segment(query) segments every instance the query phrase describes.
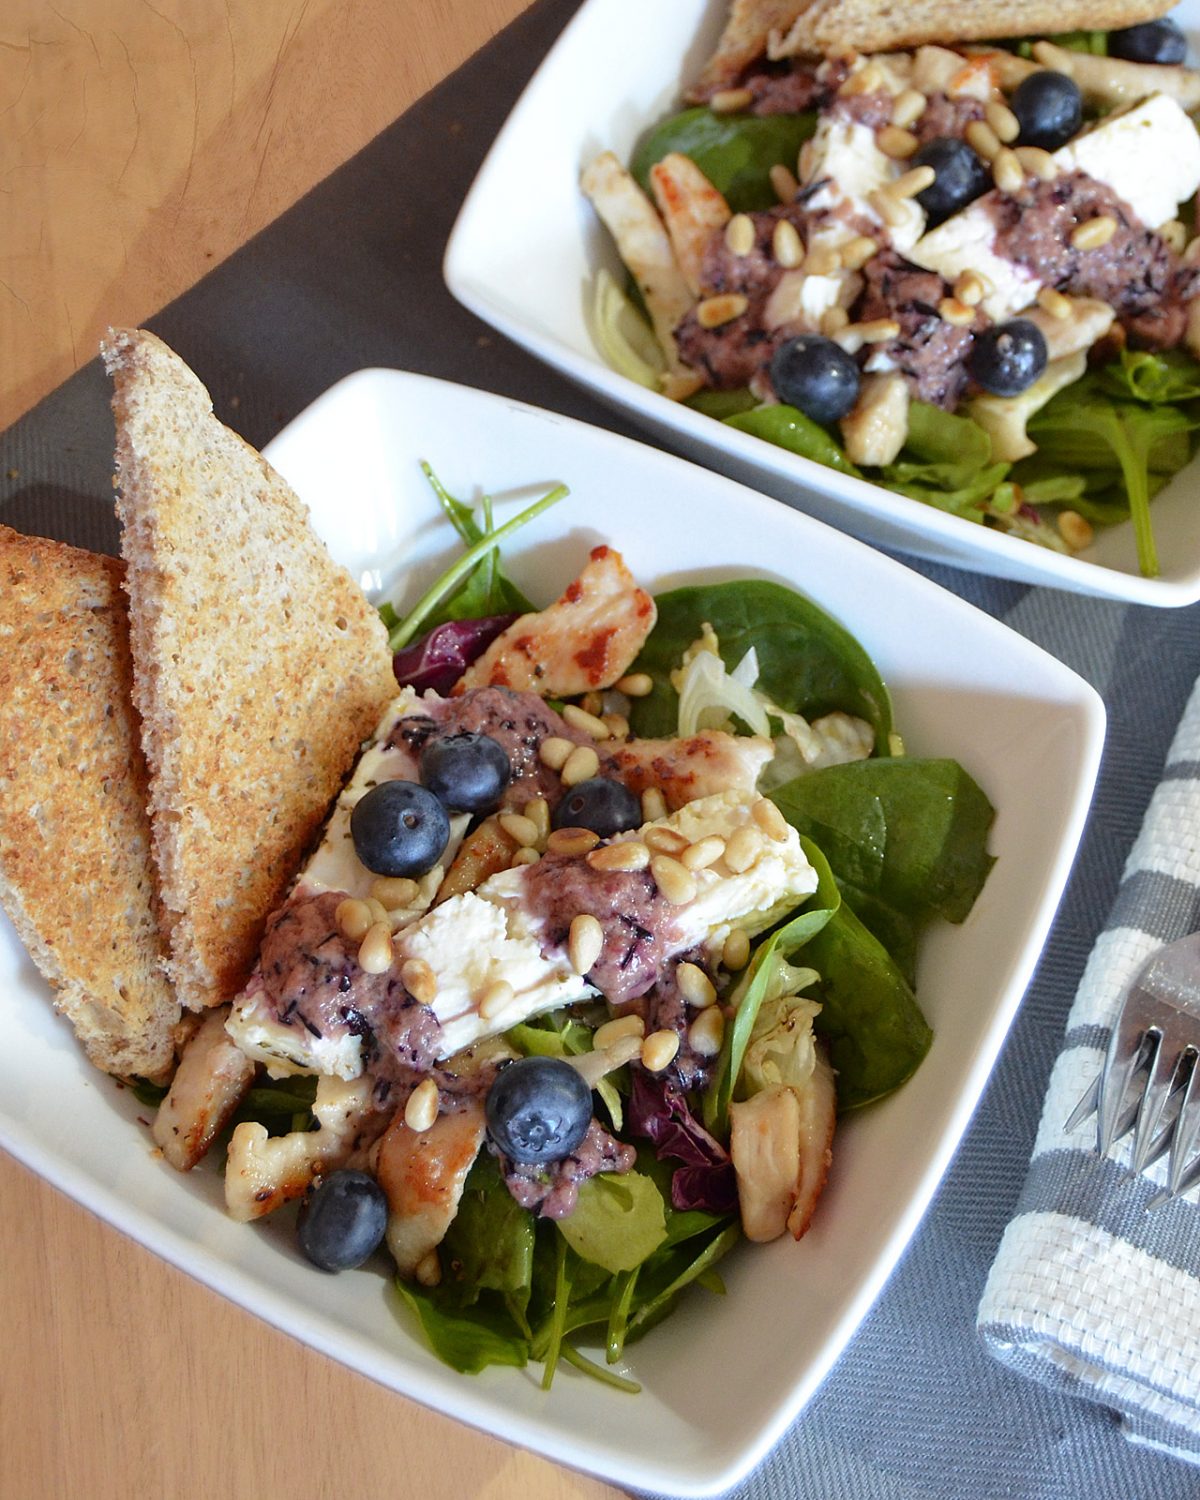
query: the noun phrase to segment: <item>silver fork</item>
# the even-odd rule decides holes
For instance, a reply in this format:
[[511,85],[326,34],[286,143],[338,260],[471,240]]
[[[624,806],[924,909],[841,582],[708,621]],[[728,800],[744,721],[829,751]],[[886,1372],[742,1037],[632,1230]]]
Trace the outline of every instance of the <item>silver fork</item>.
[[1200,932],[1164,946],[1147,961],[1130,988],[1113,1031],[1102,1072],[1066,1122],[1067,1132],[1076,1128],[1094,1109],[1097,1116],[1097,1152],[1103,1158],[1130,1130],[1134,1131],[1130,1171],[1137,1175],[1169,1149],[1168,1184],[1146,1206],[1154,1209],[1191,1185],[1197,1176],[1196,1150],[1200,1126]]

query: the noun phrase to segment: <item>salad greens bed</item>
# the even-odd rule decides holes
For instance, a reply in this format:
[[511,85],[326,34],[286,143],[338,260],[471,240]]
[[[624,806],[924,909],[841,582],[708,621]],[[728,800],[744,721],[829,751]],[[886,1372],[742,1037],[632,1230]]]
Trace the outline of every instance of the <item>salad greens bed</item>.
[[[1056,395],[1027,425],[1039,452],[1015,464],[992,462],[990,437],[972,420],[915,400],[910,405],[910,436],[898,459],[887,467],[859,470],[845,456],[836,428],[824,428],[790,405],[760,405],[749,390],[703,390],[685,403],[733,427],[836,470],[859,477],[971,521],[998,528],[1061,552],[1069,550],[1046,513],[1069,507],[1097,529],[1132,520],[1141,574],[1153,578],[1160,570],[1151,523],[1150,499],[1192,458],[1200,429],[1200,363],[1182,349],[1160,354],[1124,351],[1114,364],[1094,370]],[[817,113],[760,116],[717,114],[700,105],[670,117],[647,131],[634,152],[629,171],[651,197],[649,170],[671,151],[689,156],[737,212],[769,209],[778,203],[769,173],[779,162],[793,168],[799,148],[816,131]],[[656,390],[661,361],[632,280],[623,291],[603,272],[597,283],[596,324],[603,353],[620,372]],[[1107,33],[1084,31],[1049,38],[1061,46],[1104,55]],[[1029,42],[1010,44],[1029,56]]]
[[[398,1280],[395,1288],[438,1356],[463,1373],[541,1361],[547,1387],[561,1361],[625,1391],[639,1387],[608,1366],[671,1311],[692,1284],[722,1294],[717,1263],[742,1237],[727,1150],[730,1102],[744,1095],[751,1063],[787,1081],[786,1047],[760,1061],[762,1024],[785,1018],[799,983],[822,1008],[816,1024],[836,1070],[840,1110],[856,1109],[900,1086],[919,1064],[932,1039],[913,990],[918,934],[930,919],[964,920],[992,864],[985,846],[993,811],[984,793],[955,761],[906,757],[893,727],[890,694],[866,652],[845,629],[804,596],[771,581],[747,580],[673,590],[657,597],[658,621],[632,670],[651,675],[654,690],[629,709],[634,735],[677,734],[679,699],[669,677],[686,649],[711,625],[730,670],[754,648],[761,687],[780,711],[815,717],[838,709],[866,720],[874,734],[873,758],[790,777],[769,793],[801,838],[820,879],[814,894],[757,943],[748,965],[721,1001],[732,1011],[713,1076],[703,1092],[688,1098],[646,1072],[623,1067],[598,1085],[602,1123],[637,1147],[636,1169],[623,1175],[602,1174],[582,1184],[576,1209],[561,1221],[536,1218],[511,1198],[494,1157],[484,1149],[469,1174],[461,1206],[441,1248],[442,1281],[432,1288]],[[449,495],[426,466],[425,472],[467,549],[402,620],[388,604],[381,609],[395,646],[423,652],[441,634],[532,608],[498,566],[497,544],[567,492],[561,486],[497,529],[485,500],[481,527],[468,507]],[[536,1016],[505,1035],[520,1054],[568,1057],[591,1051],[594,1028],[609,1017],[602,1000]],[[294,1129],[311,1101],[313,1079],[297,1079],[259,1089],[251,1108],[274,1131]],[[580,1352],[579,1340],[604,1348],[603,1363]]]

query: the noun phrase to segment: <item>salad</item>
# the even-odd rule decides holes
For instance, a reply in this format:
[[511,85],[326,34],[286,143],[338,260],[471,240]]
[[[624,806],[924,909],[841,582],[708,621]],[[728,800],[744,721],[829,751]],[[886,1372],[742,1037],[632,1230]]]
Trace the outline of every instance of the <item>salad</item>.
[[960,764],[905,756],[885,685],[865,652],[839,624],[794,590],[758,578],[678,588],[651,599],[610,546],[596,547],[560,599],[539,609],[502,572],[497,545],[566,491],[560,487],[501,527],[448,494],[429,476],[465,547],[460,559],[403,614],[384,604],[401,690],[338,802],[321,842],[268,927],[258,968],[230,1011],[206,1021],[250,1069],[226,1149],[225,1188],[229,1211],[249,1222],[299,1197],[299,1245],[323,1270],[351,1270],[387,1243],[401,1297],[436,1353],[461,1372],[540,1361],[547,1386],[563,1361],[623,1389],[637,1385],[611,1367],[691,1289],[720,1292],[719,1262],[737,1243],[805,1233],[831,1166],[836,1113],[864,1106],[904,1084],[932,1040],[914,992],[918,939],[929,921],[963,921],[988,875],[991,803]]
[[1167,18],[1113,33],[1089,32],[1015,42],[925,45],[906,52],[714,57],[680,111],[646,132],[627,166],[605,151],[583,173],[582,187],[613,236],[629,276],[624,286],[603,270],[596,280],[592,323],[602,355],[619,372],[763,440],[965,518],[1067,554],[1087,548],[1097,528],[1132,520],[1142,575],[1159,573],[1149,501],[1192,457],[1200,424],[1200,241],[1193,240],[1194,197],[1200,184],[1200,73],[1183,65],[1184,34]]

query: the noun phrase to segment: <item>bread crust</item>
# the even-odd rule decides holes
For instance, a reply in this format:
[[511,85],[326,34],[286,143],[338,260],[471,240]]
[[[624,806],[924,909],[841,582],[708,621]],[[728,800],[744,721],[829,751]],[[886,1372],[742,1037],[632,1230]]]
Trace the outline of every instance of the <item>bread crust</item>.
[[188,366],[158,338],[142,329],[110,332],[101,349],[114,385],[118,503],[130,609],[134,688],[150,775],[150,811],[169,950],[168,970],[184,1005],[197,1010],[235,995],[251,972],[266,916],[280,902],[359,748],[396,690],[383,624],[348,572],[334,563],[309,523],[307,509],[261,455],[213,417],[209,393]]
[[[873,53],[937,42],[949,45],[959,42],[1029,36],[1043,36],[1079,29],[1101,30],[1118,29],[1163,16],[1176,0],[1005,0],[956,0],[952,6],[941,0],[811,0],[794,6],[795,16],[784,25],[772,19],[767,51],[771,60],[794,56],[823,56],[851,50]],[[759,6],[774,18],[779,8],[775,0],[759,0]]]
[[164,972],[146,800],[147,778],[130,691],[133,679],[120,562],[0,526],[0,899],[39,969],[55,990],[55,1005],[70,1021],[92,1063],[112,1074],[163,1080],[173,1064],[172,1030],[180,1011]]

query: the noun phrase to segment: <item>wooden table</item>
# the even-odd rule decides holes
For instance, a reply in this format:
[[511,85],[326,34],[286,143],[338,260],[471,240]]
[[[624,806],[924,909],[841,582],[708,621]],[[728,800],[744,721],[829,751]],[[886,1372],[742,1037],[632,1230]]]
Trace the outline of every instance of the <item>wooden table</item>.
[[[150,6],[142,0],[9,0],[0,19],[0,203],[0,428],[6,427],[93,355],[105,325],[138,323],[183,291],[357,150],[522,10],[529,0],[177,0]],[[265,1500],[420,1495],[423,1500],[563,1500],[617,1492],[439,1418],[296,1344],[173,1270],[0,1155],[0,1495],[7,1500],[177,1500],[230,1496]]]

